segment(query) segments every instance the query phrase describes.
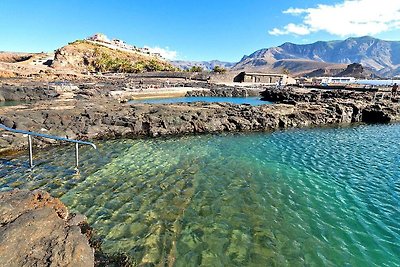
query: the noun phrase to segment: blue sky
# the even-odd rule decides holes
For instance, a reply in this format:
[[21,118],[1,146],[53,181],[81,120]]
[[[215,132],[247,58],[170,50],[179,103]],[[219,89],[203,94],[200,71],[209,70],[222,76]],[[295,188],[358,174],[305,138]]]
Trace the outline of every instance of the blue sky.
[[339,0],[335,1],[319,0],[250,0],[246,1],[232,0],[221,1],[147,0],[138,1],[134,0],[83,1],[71,0],[0,0],[0,51],[19,51],[30,52],[51,51],[77,39],[82,39],[98,32],[104,33],[111,38],[119,38],[130,44],[162,49],[170,52],[169,55],[182,60],[206,60],[217,59],[225,61],[238,61],[245,54],[249,54],[259,49],[279,45],[285,42],[308,43],[320,40],[335,40],[355,36],[369,35],[388,40],[400,40],[400,0]]

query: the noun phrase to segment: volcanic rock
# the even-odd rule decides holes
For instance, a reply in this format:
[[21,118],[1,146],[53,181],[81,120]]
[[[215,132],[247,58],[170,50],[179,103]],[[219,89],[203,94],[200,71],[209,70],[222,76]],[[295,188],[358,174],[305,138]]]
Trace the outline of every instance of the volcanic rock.
[[14,191],[0,193],[0,266],[94,266],[94,252],[90,245],[87,237],[81,233],[80,225],[85,224],[85,218],[81,216],[69,215],[66,207],[62,204],[60,200],[52,197],[46,192],[38,190],[32,192],[25,190],[12,190]]

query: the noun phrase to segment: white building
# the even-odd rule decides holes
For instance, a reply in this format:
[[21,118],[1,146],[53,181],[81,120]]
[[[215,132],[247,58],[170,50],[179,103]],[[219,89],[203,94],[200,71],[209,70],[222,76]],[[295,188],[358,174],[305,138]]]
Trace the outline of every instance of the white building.
[[353,77],[320,77],[321,81],[321,84],[348,84],[353,83],[357,80]]
[[85,39],[87,40],[94,43],[100,44],[109,48],[122,50],[130,52],[136,52],[141,53],[147,55],[153,56],[158,58],[163,59],[160,53],[152,53],[149,48],[145,47],[141,48],[139,48],[135,46],[127,44],[127,43],[120,39],[116,39],[110,40],[106,35],[101,33],[98,33]]
[[91,36],[86,39],[89,40],[93,41],[106,43],[111,44],[111,42],[109,38],[105,35],[101,33],[98,33]]

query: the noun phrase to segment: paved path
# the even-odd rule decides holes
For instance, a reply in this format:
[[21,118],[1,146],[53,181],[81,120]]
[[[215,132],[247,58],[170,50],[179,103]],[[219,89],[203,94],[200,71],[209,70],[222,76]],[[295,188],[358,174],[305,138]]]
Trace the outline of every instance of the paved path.
[[143,99],[152,98],[175,97],[181,97],[185,96],[187,92],[195,90],[210,90],[208,89],[193,87],[166,87],[164,88],[160,88],[138,89],[133,89],[121,91],[114,91],[110,92],[111,96],[112,96],[121,100]]

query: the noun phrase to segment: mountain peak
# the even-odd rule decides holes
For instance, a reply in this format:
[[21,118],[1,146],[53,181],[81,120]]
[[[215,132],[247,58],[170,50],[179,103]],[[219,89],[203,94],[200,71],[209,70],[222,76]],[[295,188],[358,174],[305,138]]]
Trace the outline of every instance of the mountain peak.
[[361,41],[372,40],[380,40],[371,36],[362,36],[360,37],[350,37],[345,40],[357,40]]
[[276,62],[284,60],[288,63],[288,60],[299,62],[300,61],[306,62],[311,67],[310,61],[314,61],[316,65],[321,65],[317,62],[340,64],[360,63],[365,67],[372,69],[379,75],[384,76],[391,76],[400,74],[400,42],[386,41],[369,36],[364,36],[360,37],[351,37],[344,40],[326,41],[319,41],[309,44],[295,44],[290,42],[286,42],[280,46],[258,50],[249,56],[244,57],[239,63],[235,65],[235,69],[256,68],[272,69]]

